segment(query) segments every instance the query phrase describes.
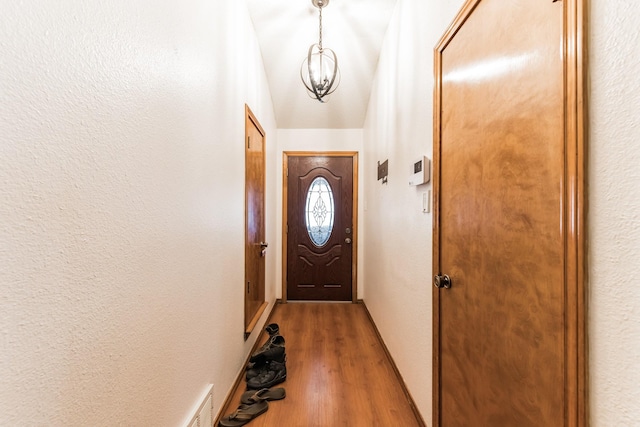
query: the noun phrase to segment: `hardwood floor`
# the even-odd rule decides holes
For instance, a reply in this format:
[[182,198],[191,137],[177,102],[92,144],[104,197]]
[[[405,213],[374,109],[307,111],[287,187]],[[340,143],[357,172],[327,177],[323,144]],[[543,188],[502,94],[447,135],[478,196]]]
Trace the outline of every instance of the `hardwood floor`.
[[[273,387],[285,387],[287,396],[284,400],[270,402],[268,411],[249,422],[250,427],[335,427],[340,426],[361,427],[412,427],[425,425],[415,416],[410,402],[379,339],[363,304],[327,303],[288,303],[276,305],[270,321],[280,325],[280,334],[284,337],[287,357],[287,381]],[[245,382],[241,381],[227,407],[221,412],[227,416],[238,406],[241,394],[245,391]],[[267,340],[264,332],[259,343]]]

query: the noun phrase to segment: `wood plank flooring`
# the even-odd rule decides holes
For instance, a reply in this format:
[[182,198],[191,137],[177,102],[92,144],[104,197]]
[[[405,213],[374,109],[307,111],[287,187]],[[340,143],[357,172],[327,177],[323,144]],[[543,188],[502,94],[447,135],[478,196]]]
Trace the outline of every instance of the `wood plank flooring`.
[[[280,334],[284,337],[287,357],[287,381],[273,387],[285,387],[287,396],[284,400],[269,402],[269,410],[248,423],[252,427],[336,427],[340,426],[361,427],[419,427],[424,425],[415,415],[398,378],[371,323],[363,304],[328,303],[288,303],[276,305],[270,321],[280,325]],[[238,406],[241,394],[245,391],[245,382],[241,381],[228,405],[221,414],[228,415]],[[267,340],[264,332],[259,343]]]

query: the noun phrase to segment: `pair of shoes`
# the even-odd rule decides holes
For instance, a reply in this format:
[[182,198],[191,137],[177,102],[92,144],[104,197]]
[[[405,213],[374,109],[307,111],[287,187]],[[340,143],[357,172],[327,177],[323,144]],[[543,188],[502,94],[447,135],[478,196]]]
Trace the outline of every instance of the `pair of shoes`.
[[241,403],[233,413],[221,419],[218,424],[219,427],[234,427],[243,426],[261,414],[268,410],[268,405],[267,401],[280,400],[285,398],[286,394],[284,388],[276,388],[272,389],[266,388],[258,390],[251,390],[244,392],[241,396]]
[[285,381],[287,374],[285,361],[279,362],[272,360],[267,362],[263,369],[258,372],[255,376],[247,379],[247,389],[261,389],[268,388]]
[[267,388],[285,381],[286,377],[286,363],[285,340],[279,333],[279,326],[275,323],[271,323],[265,329],[269,336],[266,342],[257,350],[253,353],[249,359],[250,363],[247,367],[246,375],[247,389],[260,389]]
[[221,427],[237,427],[245,425],[255,418],[268,410],[268,403],[266,399],[262,399],[248,404],[241,403],[233,413],[220,419],[218,426]]

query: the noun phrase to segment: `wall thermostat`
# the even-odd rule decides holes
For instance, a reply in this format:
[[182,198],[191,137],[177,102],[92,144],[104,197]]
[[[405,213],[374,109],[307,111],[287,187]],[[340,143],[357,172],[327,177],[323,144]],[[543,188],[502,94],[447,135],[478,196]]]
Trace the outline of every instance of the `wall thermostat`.
[[409,185],[419,185],[427,183],[430,181],[430,160],[426,156],[422,156],[421,158],[416,160],[411,166],[411,171],[409,181]]

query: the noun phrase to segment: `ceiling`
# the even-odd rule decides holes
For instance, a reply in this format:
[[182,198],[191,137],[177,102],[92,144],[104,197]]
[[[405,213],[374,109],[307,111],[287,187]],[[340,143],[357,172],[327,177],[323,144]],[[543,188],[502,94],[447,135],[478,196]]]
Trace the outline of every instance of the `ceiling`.
[[246,0],[259,42],[274,107],[278,128],[363,128],[364,121],[380,50],[388,24],[397,0],[332,0],[323,10],[323,47],[332,49],[336,53],[341,74],[340,85],[324,104],[314,98],[310,98],[300,78],[300,67],[307,54],[310,45],[318,42],[318,10],[310,0]]

